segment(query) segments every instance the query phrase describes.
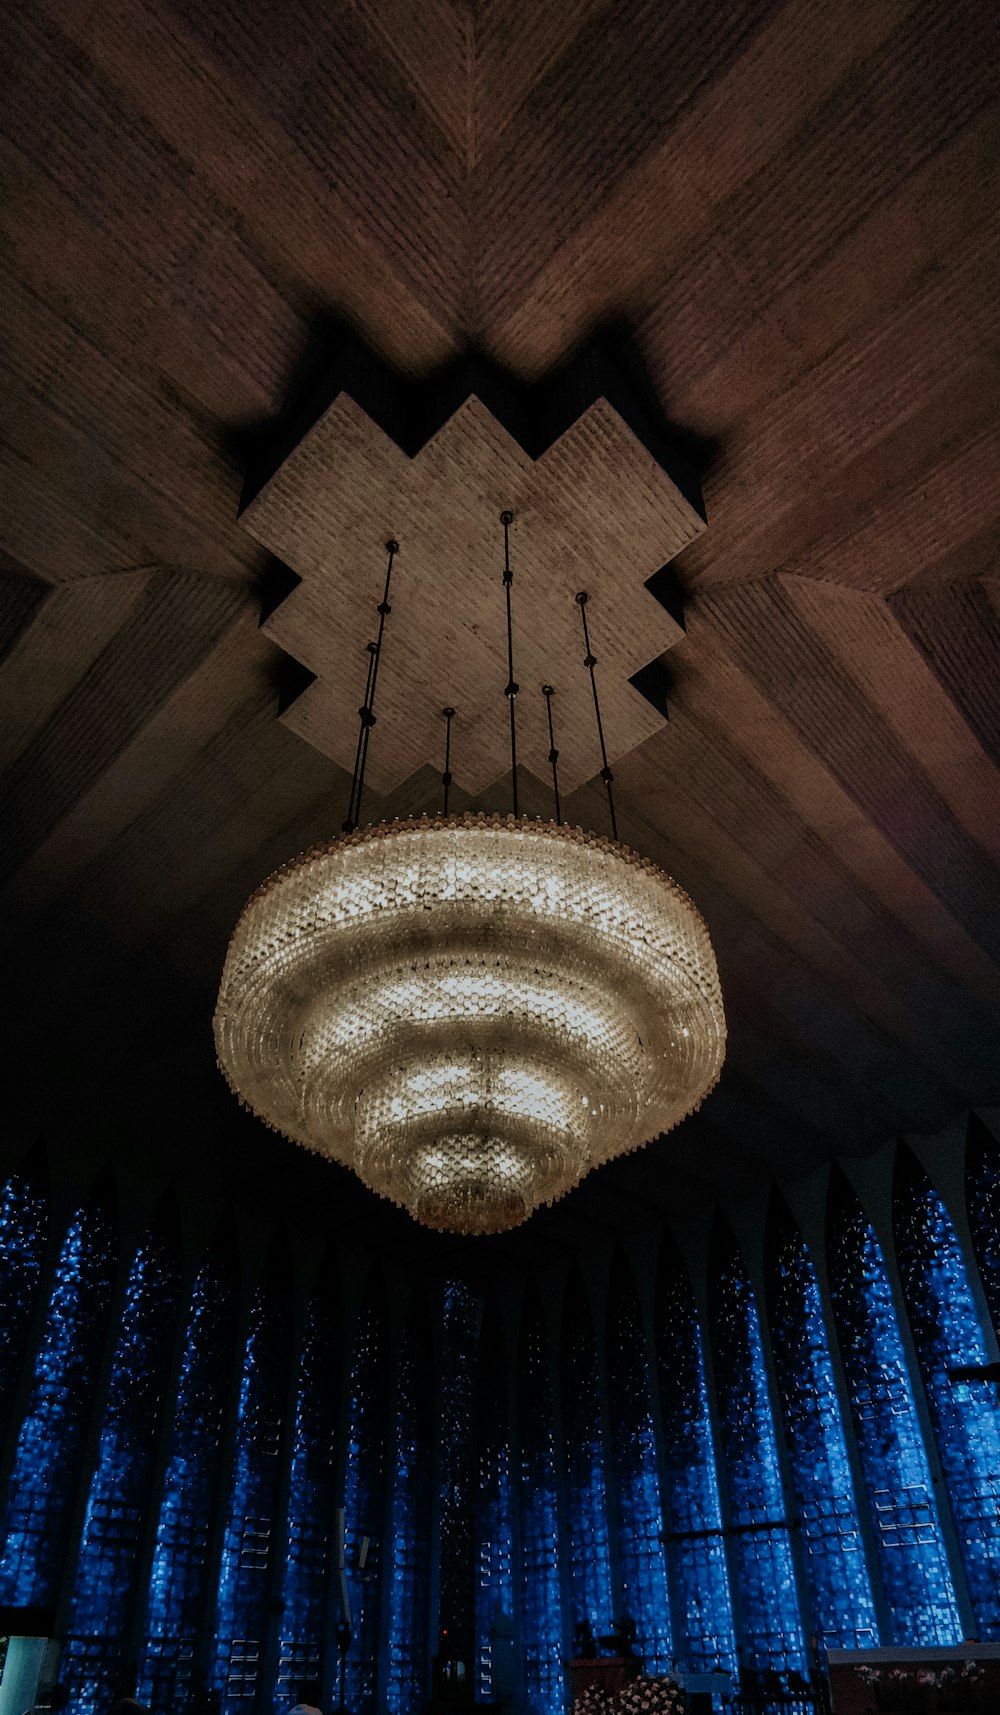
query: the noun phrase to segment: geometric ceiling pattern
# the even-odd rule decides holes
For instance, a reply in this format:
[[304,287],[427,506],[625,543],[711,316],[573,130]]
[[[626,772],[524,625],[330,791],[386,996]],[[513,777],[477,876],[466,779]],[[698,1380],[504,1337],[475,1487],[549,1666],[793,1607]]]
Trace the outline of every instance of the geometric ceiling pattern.
[[[510,778],[511,741],[503,690],[508,678],[504,615],[502,514],[507,516],[512,574],[511,657],[522,688],[515,713],[519,764],[541,776],[557,730],[559,787],[567,793],[593,777],[600,753],[577,594],[586,585],[590,635],[599,649],[603,734],[610,763],[656,732],[666,712],[632,683],[683,636],[681,626],[646,586],[705,528],[695,484],[684,469],[691,498],[669,473],[669,448],[651,449],[603,393],[622,391],[594,354],[582,356],[538,398],[481,363],[428,380],[415,394],[426,403],[418,414],[381,365],[344,360],[332,402],[247,501],[240,523],[296,577],[295,587],[266,611],[262,627],[312,678],[280,712],[287,726],[350,772],[357,746],[358,702],[375,631],[387,539],[397,543],[384,643],[388,664],[378,680],[378,733],[366,755],[368,784],[383,795],[443,758],[442,702],[455,705],[450,758],[458,789],[474,796]],[[380,417],[365,409],[361,379],[367,369]],[[548,732],[545,683],[556,701],[553,735]],[[395,392],[394,433],[383,427]],[[427,404],[445,395],[430,421]]]
[[[627,842],[664,865],[700,904],[716,944],[731,1030],[721,1085],[686,1129],[598,1175],[495,1251],[512,1259],[565,1253],[668,1210],[682,1223],[769,1180],[921,1130],[1000,1096],[1000,360],[995,299],[1000,267],[999,13],[972,0],[807,4],[576,0],[556,8],[505,0],[200,8],[193,0],[33,1],[4,13],[0,209],[0,945],[13,1009],[11,1126],[75,1125],[83,1159],[113,1147],[136,1173],[231,1164],[303,1214],[432,1257],[436,1250],[332,1169],[318,1177],[289,1147],[240,1131],[213,1067],[209,1018],[228,933],[248,890],[291,853],[336,830],[344,814],[345,772],[275,717],[284,656],[257,623],[270,560],[236,518],[254,436],[302,397],[347,324],[400,373],[417,381],[473,346],[530,384],[598,329],[619,370],[653,389],[700,474],[708,526],[674,560],[685,626],[666,656],[670,714],[614,764],[620,831]],[[371,808],[405,813],[436,803],[438,768],[422,770]],[[569,795],[568,817],[599,824],[603,800],[592,780]]]

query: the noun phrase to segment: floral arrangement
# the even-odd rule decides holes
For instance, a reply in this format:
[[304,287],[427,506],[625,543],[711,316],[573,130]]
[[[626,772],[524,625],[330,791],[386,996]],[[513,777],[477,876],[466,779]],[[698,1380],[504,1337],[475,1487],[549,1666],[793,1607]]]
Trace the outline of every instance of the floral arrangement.
[[638,1678],[624,1687],[616,1700],[616,1715],[683,1715],[685,1704],[684,1694],[676,1681],[665,1675]]
[[973,1686],[983,1679],[985,1672],[983,1665],[974,1659],[968,1659],[959,1665],[947,1664],[937,1671],[927,1666],[910,1670],[902,1666],[883,1670],[867,1665],[859,1665],[855,1670],[858,1678],[868,1687],[901,1688],[908,1683],[932,1689],[943,1690],[960,1684]]
[[600,1685],[590,1684],[577,1696],[572,1707],[572,1715],[684,1715],[685,1703],[684,1694],[676,1681],[664,1675],[637,1678],[629,1683],[616,1695],[609,1695]]
[[584,1688],[575,1699],[572,1706],[572,1715],[610,1715],[611,1701],[605,1689],[598,1684],[592,1683]]

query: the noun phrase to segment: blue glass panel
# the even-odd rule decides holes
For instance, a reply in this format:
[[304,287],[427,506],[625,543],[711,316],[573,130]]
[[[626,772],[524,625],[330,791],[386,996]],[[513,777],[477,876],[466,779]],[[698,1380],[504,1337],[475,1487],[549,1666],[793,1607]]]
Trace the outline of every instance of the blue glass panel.
[[858,1449],[875,1524],[882,1579],[891,1614],[892,1642],[906,1645],[951,1644],[961,1639],[961,1626],[932,1491],[929,1467],[916,1412],[884,1260],[873,1229],[844,1176],[838,1172],[831,1177],[827,1253],[837,1335],[848,1386]]
[[478,1350],[476,1401],[476,1435],[477,1457],[475,1519],[476,1547],[476,1695],[483,1701],[499,1700],[513,1669],[513,1647],[508,1638],[514,1610],[514,1588],[512,1568],[512,1497],[507,1348],[496,1304],[489,1302],[483,1319]]
[[978,1120],[973,1117],[969,1120],[966,1165],[966,1188],[968,1212],[974,1247],[993,1327],[1000,1331],[1000,1149]]
[[865,1555],[817,1279],[806,1245],[786,1205],[775,1198],[767,1228],[766,1291],[778,1389],[802,1532],[813,1624],[825,1648],[875,1647],[879,1640],[871,1583]]
[[709,1302],[720,1439],[743,1621],[743,1639],[746,1665],[757,1670],[805,1669],[804,1641],[778,1462],[778,1453],[767,1383],[756,1300],[733,1233],[719,1221],[713,1239],[709,1268]]
[[528,1702],[543,1715],[554,1715],[563,1708],[563,1635],[558,1548],[559,1541],[551,1351],[541,1303],[533,1293],[525,1303],[518,1353],[517,1396],[520,1455],[521,1581],[521,1628]]
[[[387,1314],[383,1289],[377,1280],[370,1285],[361,1308],[354,1335],[348,1393],[349,1418],[344,1497],[345,1519],[345,1550],[352,1615],[352,1643],[346,1675],[347,1708],[364,1711],[374,1703],[379,1642],[379,1601],[387,1455],[388,1377],[389,1356]],[[365,1567],[360,1566],[363,1539],[368,1539]]]
[[39,1176],[29,1166],[11,1175],[5,1184],[0,1204],[0,1445],[6,1433],[33,1311],[48,1231],[48,1200]]
[[474,1537],[472,1513],[467,1500],[472,1489],[475,1452],[473,1426],[475,1374],[469,1358],[475,1352],[480,1312],[480,1303],[464,1281],[446,1281],[443,1292],[439,1507],[440,1511],[440,1628],[448,1628],[451,1650],[459,1659],[471,1661],[474,1624]]
[[191,1681],[198,1637],[211,1610],[208,1583],[209,1536],[221,1479],[221,1438],[235,1355],[237,1296],[235,1241],[229,1230],[211,1248],[197,1275],[191,1295],[157,1524],[140,1657],[139,1695],[158,1709],[179,1706]]
[[582,1280],[577,1273],[570,1277],[563,1314],[561,1352],[561,1389],[565,1494],[568,1534],[567,1549],[571,1614],[574,1626],[589,1621],[595,1637],[609,1632],[613,1617],[604,1444],[596,1336]]
[[289,1482],[287,1526],[283,1563],[276,1702],[294,1702],[300,1682],[319,1678],[329,1604],[329,1581],[333,1560],[335,1444],[339,1403],[340,1323],[335,1271],[331,1262],[308,1306],[296,1384],[295,1413]]
[[75,1709],[88,1712],[108,1706],[118,1685],[134,1600],[137,1563],[149,1500],[157,1440],[175,1333],[179,1285],[177,1247],[174,1231],[161,1222],[146,1232],[128,1275],[121,1326],[114,1353],[95,1469],[89,1490],[61,1667]]
[[44,1330],[36,1358],[28,1407],[20,1429],[2,1530],[3,1550],[0,1560],[0,1603],[15,1605],[52,1603],[63,1571],[72,1512],[97,1374],[108,1325],[117,1247],[111,1219],[102,1204],[95,1201],[76,1212],[60,1251]]
[[291,1323],[287,1270],[283,1256],[273,1256],[253,1294],[239,1390],[232,1475],[225,1517],[210,1683],[220,1692],[223,1710],[234,1711],[252,1706],[261,1689],[260,1669],[274,1551],[282,1427],[288,1381]]
[[619,1547],[624,1609],[637,1623],[637,1650],[644,1657],[647,1673],[668,1672],[673,1658],[663,1535],[665,1524],[659,1488],[647,1348],[635,1286],[623,1257],[617,1256],[613,1266],[609,1290],[607,1364],[611,1437],[619,1529]]
[[691,1286],[681,1258],[665,1240],[658,1273],[655,1338],[663,1436],[663,1464],[667,1486],[669,1526],[667,1559],[674,1613],[682,1634],[675,1640],[679,1665],[688,1672],[707,1672],[717,1667],[736,1672],[736,1650],[711,1426],[709,1416],[700,1331]]
[[986,1365],[988,1358],[959,1241],[944,1204],[909,1151],[900,1150],[894,1190],[894,1218],[897,1255],[906,1304],[960,1546],[979,1637],[985,1641],[1000,1636],[1000,1411],[995,1383],[952,1383],[948,1376],[949,1367]]
[[[428,1659],[433,1391],[430,1329],[426,1303],[421,1294],[412,1305],[397,1371],[392,1539],[389,1572],[390,1580],[387,1705],[392,1715],[415,1715],[426,1703],[428,1691]],[[465,1287],[455,1293],[445,1287],[445,1329],[446,1369],[463,1357],[467,1375],[471,1340],[461,1355],[453,1350],[448,1364],[448,1347],[454,1346],[455,1320],[464,1325]],[[466,1456],[472,1448],[466,1389],[452,1400],[451,1434]],[[450,1546],[457,1547],[453,1529],[446,1540],[442,1527],[441,1579],[444,1584]],[[443,1478],[442,1511],[451,1467],[443,1444],[442,1451]],[[469,1487],[464,1483],[461,1495],[464,1518],[469,1521]],[[447,1387],[444,1408],[448,1412]]]

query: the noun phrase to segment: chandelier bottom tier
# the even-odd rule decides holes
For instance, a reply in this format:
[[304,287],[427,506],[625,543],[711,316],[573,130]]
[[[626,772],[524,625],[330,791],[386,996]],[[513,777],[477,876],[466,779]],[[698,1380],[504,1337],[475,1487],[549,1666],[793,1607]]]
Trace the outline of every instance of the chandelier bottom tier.
[[368,827],[314,849],[278,871],[246,904],[229,946],[214,1023],[219,1062],[234,1091],[263,1121],[297,1142],[353,1169],[366,1184],[432,1227],[470,1235],[505,1230],[572,1188],[586,1172],[670,1129],[695,1108],[719,1077],[726,1030],[716,966],[705,925],[687,895],[654,865],[617,843],[570,828],[523,819],[468,816]]

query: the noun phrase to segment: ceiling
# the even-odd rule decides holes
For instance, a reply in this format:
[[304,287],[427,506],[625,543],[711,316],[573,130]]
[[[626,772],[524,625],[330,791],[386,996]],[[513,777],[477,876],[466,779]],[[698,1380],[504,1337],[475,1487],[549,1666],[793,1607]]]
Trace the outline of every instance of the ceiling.
[[[210,1014],[227,936],[244,896],[275,864],[340,825],[344,774],[276,719],[283,654],[257,627],[268,557],[236,522],[249,435],[287,411],[345,323],[405,375],[420,377],[473,345],[527,381],[542,375],[597,328],[620,363],[642,369],[701,476],[709,527],[676,561],[686,632],[669,652],[670,719],[615,766],[622,837],[669,868],[702,907],[718,951],[732,1039],[723,1083],[684,1131],[597,1175],[493,1251],[515,1260],[574,1250],[669,1211],[681,1216],[905,1132],[935,1131],[964,1107],[1000,1096],[1000,322],[1000,11],[986,0],[745,0],[480,0],[219,0],[29,0],[3,10],[0,229],[0,851],[5,989],[16,1000],[9,1104],[19,1126],[71,1124],[157,1173],[176,1162],[268,1189],[367,1243],[387,1235],[414,1255],[455,1255],[332,1170],[240,1121],[212,1064]],[[570,808],[596,823],[602,799],[585,785]]]

